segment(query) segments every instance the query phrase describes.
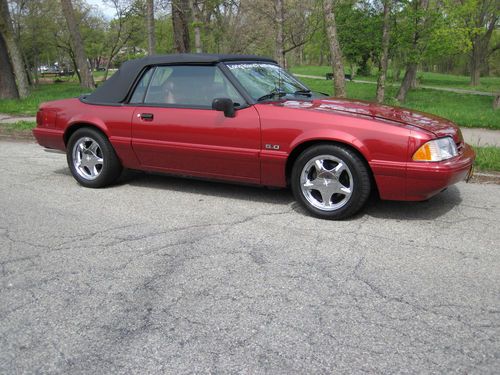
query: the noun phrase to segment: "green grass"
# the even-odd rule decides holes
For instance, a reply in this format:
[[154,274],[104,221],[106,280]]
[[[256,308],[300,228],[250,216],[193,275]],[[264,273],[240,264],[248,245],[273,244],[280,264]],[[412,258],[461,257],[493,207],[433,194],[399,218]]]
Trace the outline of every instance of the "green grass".
[[4,113],[18,115],[35,115],[40,104],[40,103],[48,101],[66,98],[76,97],[83,93],[89,92],[89,89],[83,89],[76,83],[56,83],[52,84],[41,84],[33,90],[27,98],[19,100],[0,100],[0,113]]
[[36,127],[36,122],[30,121],[19,121],[15,123],[11,123],[3,124],[5,123],[0,123],[0,134],[8,134],[23,135],[27,135],[27,136],[31,135],[31,130]]
[[32,130],[35,126],[36,128],[36,122],[34,121],[18,121],[18,122],[10,124],[5,124],[4,126],[6,129],[22,131],[27,131]]
[[[58,78],[63,82],[55,83],[42,83],[32,90],[30,94],[27,98],[20,100],[0,100],[0,113],[19,115],[35,115],[40,104],[47,101],[76,97],[84,93],[90,92],[92,90],[81,88],[79,85],[76,75],[72,77],[66,77]],[[101,72],[93,72],[94,78],[98,84],[104,76],[104,72],[100,71]],[[114,74],[115,70],[111,70],[108,75],[108,78]]]
[[[451,120],[460,126],[469,127],[482,127],[500,130],[500,110],[492,110],[493,97],[476,95],[462,94],[424,89],[416,89],[409,92],[407,99],[403,106],[412,109],[434,114]],[[374,85],[351,82],[347,82],[347,94],[349,98],[353,98],[372,101],[375,99],[376,86]],[[324,92],[330,95],[333,93],[333,88],[332,81],[303,78],[301,80],[314,91]],[[386,98],[386,103],[392,105],[397,105],[394,99],[397,89],[396,87],[387,87]]]
[[473,147],[476,152],[477,156],[475,163],[476,169],[484,171],[500,171],[500,148],[494,147]]
[[[471,90],[489,92],[500,92],[500,77],[481,77],[479,86],[470,86],[470,77],[466,76],[426,72],[420,72],[417,74],[420,84],[430,86]],[[293,73],[325,77],[325,74],[332,71],[332,68],[328,66],[297,66],[292,68],[289,70]],[[369,76],[356,76],[355,79],[370,81],[376,82],[377,78],[375,71],[374,74]],[[388,73],[389,78],[389,82],[399,83],[399,81],[391,80],[392,73],[390,70]],[[346,67],[347,74],[350,70]]]
[[29,132],[36,127],[36,122],[34,121],[19,121],[14,123],[0,124],[1,127],[8,132],[13,131],[25,132]]

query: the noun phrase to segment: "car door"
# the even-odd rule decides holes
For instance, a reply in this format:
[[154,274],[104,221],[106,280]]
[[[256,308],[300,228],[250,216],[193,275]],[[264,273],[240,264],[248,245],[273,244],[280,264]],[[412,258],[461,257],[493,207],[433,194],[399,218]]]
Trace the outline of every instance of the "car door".
[[[147,169],[208,177],[236,180],[254,183],[260,183],[260,123],[258,114],[253,106],[244,108],[245,101],[217,66],[189,65],[191,66],[158,66],[150,69],[143,77],[132,96],[131,103],[137,105],[132,122],[132,146],[142,166]],[[235,117],[225,117],[224,112],[213,110],[211,106],[213,98],[228,97],[243,108],[237,110]]]

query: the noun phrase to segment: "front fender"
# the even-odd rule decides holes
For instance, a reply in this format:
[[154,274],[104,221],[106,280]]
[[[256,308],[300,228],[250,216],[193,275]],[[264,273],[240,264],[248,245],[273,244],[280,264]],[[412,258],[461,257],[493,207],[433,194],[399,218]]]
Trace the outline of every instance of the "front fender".
[[341,143],[354,148],[369,162],[371,159],[371,154],[369,150],[363,142],[351,133],[349,133],[337,130],[329,130],[321,129],[319,130],[312,130],[304,132],[297,136],[290,144],[290,155],[296,149],[305,143],[316,142],[334,142]]

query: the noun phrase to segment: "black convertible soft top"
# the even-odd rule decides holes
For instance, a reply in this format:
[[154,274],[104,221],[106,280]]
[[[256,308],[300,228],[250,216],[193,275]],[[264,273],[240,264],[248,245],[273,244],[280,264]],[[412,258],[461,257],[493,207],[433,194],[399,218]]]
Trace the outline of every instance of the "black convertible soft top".
[[115,105],[123,102],[139,74],[148,66],[167,64],[215,64],[220,62],[243,61],[259,61],[276,63],[273,59],[251,55],[233,55],[211,54],[172,54],[168,55],[158,55],[146,57],[140,59],[130,60],[123,63],[118,71],[114,74],[91,94],[84,95],[80,98],[83,102],[91,104],[104,104]]

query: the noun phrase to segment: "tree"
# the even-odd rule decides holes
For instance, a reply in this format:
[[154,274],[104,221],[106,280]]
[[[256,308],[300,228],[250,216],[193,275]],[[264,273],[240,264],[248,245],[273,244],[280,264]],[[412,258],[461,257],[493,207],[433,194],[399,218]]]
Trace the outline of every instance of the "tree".
[[[474,2],[476,6],[474,10],[468,14],[465,20],[466,24],[471,31],[470,35],[472,46],[472,50],[470,54],[470,75],[471,79],[470,84],[476,87],[480,82],[480,76],[484,65],[489,54],[489,44],[494,30],[497,26],[500,10],[500,2],[497,0],[479,0]],[[494,47],[494,49],[500,49],[500,45]]]
[[104,62],[104,57],[106,53],[107,46],[106,44],[109,31],[109,23],[102,15],[89,12],[81,15],[83,16],[81,26],[82,37],[85,47],[85,52],[88,59],[89,59],[91,70],[94,70],[101,67]]
[[189,0],[191,12],[193,16],[194,40],[194,45],[196,53],[202,53],[201,27],[203,23],[202,20],[202,16],[207,5],[206,2],[199,0]]
[[[272,27],[267,17],[262,17],[261,9],[259,0],[241,0],[239,1],[213,1],[212,5],[206,13],[204,25],[209,25],[207,30],[212,39],[206,41],[208,51],[210,45],[212,51],[219,53],[239,53],[250,52],[256,54],[272,55],[273,52],[271,35],[267,34],[263,35],[262,30]],[[268,4],[267,0],[264,4]]]
[[[272,54],[280,65],[286,68],[288,67],[287,54],[293,51],[298,51],[299,55],[303,52],[305,44],[313,39],[315,33],[321,26],[323,17],[318,17],[317,5],[319,1],[307,0],[272,0],[272,6],[269,6],[270,0],[250,0],[240,2],[243,4],[242,13],[239,19],[247,22],[250,33],[256,35],[251,35],[254,40],[250,43],[253,45],[260,44],[256,47],[270,47],[269,52],[265,51],[266,54]],[[263,34],[261,30],[274,29],[274,34]]]
[[279,65],[286,68],[285,48],[284,43],[285,45],[284,33],[283,35],[284,29],[284,17],[283,0],[275,0],[274,3],[276,18],[275,22],[276,26],[275,45],[275,49],[276,59]]
[[130,39],[133,33],[134,29],[133,25],[129,25],[133,22],[132,5],[128,0],[109,0],[115,9],[116,19],[111,21],[107,35],[107,46],[109,49],[108,58],[105,69],[104,79],[106,81],[110,67],[113,60],[120,51],[127,43]]
[[16,84],[15,79],[14,72],[12,68],[6,45],[1,34],[0,36],[0,99],[18,99],[19,95]]
[[410,88],[415,83],[419,60],[421,57],[423,47],[420,45],[422,41],[422,35],[425,31],[425,24],[428,19],[427,12],[429,5],[429,0],[415,0],[413,4],[410,5],[414,7],[412,14],[412,22],[415,26],[412,32],[412,39],[410,56],[406,65],[406,69],[404,77],[396,97],[398,101],[403,102],[406,100],[406,96]]
[[79,71],[81,79],[81,86],[87,88],[91,89],[95,88],[95,85],[92,74],[89,68],[78,24],[76,22],[73,8],[71,0],[61,0],[61,5],[64,16],[66,20],[69,31],[74,47],[76,67]]
[[[33,75],[33,80],[37,85],[38,81],[38,70],[41,65],[49,66],[56,63],[62,69],[69,60],[66,48],[62,49],[59,45],[70,46],[70,41],[65,20],[61,12],[60,0],[41,0],[37,1],[15,0],[9,0],[9,7],[13,23],[13,26],[21,51],[29,77]],[[77,20],[81,19],[80,14],[83,7],[79,7],[75,11]]]
[[156,42],[155,37],[155,31],[154,8],[154,0],[146,0],[146,22],[147,26],[148,46],[148,55],[154,55],[155,53]]
[[379,64],[379,75],[377,83],[376,100],[378,103],[382,103],[384,101],[385,91],[385,83],[387,71],[388,63],[389,39],[390,38],[389,29],[391,6],[393,0],[384,0],[384,15],[383,22],[382,45],[382,52]]
[[[380,42],[382,38],[381,18],[377,6],[377,2],[365,0],[345,0],[336,2],[335,9],[335,19],[338,35],[339,42],[342,47],[342,54],[345,60],[350,66],[351,75],[358,74],[367,76],[371,74],[370,61],[377,59],[380,53]],[[354,68],[357,64],[358,69]]]
[[172,0],[172,20],[173,26],[174,48],[177,53],[185,53],[190,51],[189,24],[190,17],[190,13],[189,0]]
[[[29,86],[25,69],[24,61],[22,57],[22,53],[14,34],[9,8],[7,0],[0,0],[0,34],[2,37],[10,58],[11,65],[17,82],[17,89],[18,93],[21,98],[27,97],[29,93]],[[9,69],[6,66],[5,69]]]
[[335,96],[343,98],[346,97],[345,80],[343,63],[342,58],[342,53],[338,39],[337,28],[336,28],[334,8],[333,0],[323,0],[325,22],[327,35],[329,42],[331,57],[331,63],[333,71],[333,78],[334,92]]

